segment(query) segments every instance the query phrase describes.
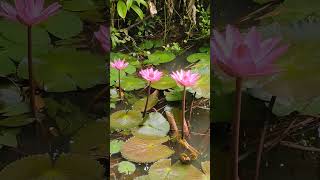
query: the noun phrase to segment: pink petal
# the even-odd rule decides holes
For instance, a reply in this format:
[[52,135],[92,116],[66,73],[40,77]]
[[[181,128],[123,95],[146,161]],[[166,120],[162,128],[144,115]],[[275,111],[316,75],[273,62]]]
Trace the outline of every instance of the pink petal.
[[247,35],[245,39],[245,42],[248,46],[251,51],[251,53],[254,59],[258,58],[258,56],[260,53],[260,45],[261,37],[259,33],[257,32],[255,27],[252,27]]
[[276,60],[288,50],[289,45],[284,45],[274,50],[267,55],[262,62],[257,65],[261,66],[265,66],[265,65],[274,63],[275,59]]
[[233,48],[234,45],[238,45],[237,44],[242,42],[242,38],[241,34],[238,29],[233,27],[234,26],[228,25],[227,24],[226,33],[226,42],[228,46],[229,49]]

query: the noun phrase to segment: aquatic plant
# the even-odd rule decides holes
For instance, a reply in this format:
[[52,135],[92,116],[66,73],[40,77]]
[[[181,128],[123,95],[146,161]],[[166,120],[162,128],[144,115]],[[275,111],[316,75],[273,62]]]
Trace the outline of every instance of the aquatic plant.
[[5,2],[0,2],[0,15],[11,21],[16,21],[26,26],[27,26],[28,46],[28,67],[29,77],[30,95],[30,99],[32,114],[36,116],[35,93],[35,83],[33,79],[32,53],[32,26],[36,25],[46,20],[51,16],[55,15],[57,13],[61,6],[58,2],[54,3],[50,5],[44,10],[44,0],[33,0],[29,1],[25,0],[15,0],[15,8],[9,4]]
[[198,80],[200,77],[201,76],[197,73],[193,73],[189,70],[187,71],[181,70],[172,73],[171,76],[176,82],[178,84],[182,86],[183,86],[183,92],[182,111],[182,139],[184,139],[185,133],[186,132],[187,132],[185,128],[187,128],[185,117],[185,112],[186,94],[186,87],[189,87],[195,85],[195,84]]
[[211,41],[212,49],[214,53],[214,64],[216,64],[228,75],[236,79],[236,103],[234,120],[232,124],[233,136],[233,157],[232,161],[233,165],[232,179],[237,180],[238,176],[239,131],[240,125],[241,103],[241,95],[242,81],[246,78],[259,76],[270,75],[279,72],[280,70],[274,63],[276,59],[285,53],[288,49],[288,45],[284,45],[278,46],[281,38],[272,38],[262,41],[260,33],[256,29],[255,27],[251,28],[249,32],[243,37],[238,29],[228,25],[224,36],[215,30],[213,31],[214,37]]
[[143,112],[143,116],[144,118],[146,113],[149,97],[151,89],[151,84],[160,80],[163,74],[162,72],[157,70],[156,68],[155,70],[152,68],[147,68],[149,69],[140,70],[139,74],[147,81],[148,81],[148,91],[145,107]]
[[114,62],[111,62],[111,67],[112,67],[118,70],[118,81],[119,85],[118,83],[119,87],[119,98],[123,97],[121,95],[121,84],[120,80],[121,70],[125,69],[129,64],[129,63],[124,60],[117,59],[119,60],[115,60]]

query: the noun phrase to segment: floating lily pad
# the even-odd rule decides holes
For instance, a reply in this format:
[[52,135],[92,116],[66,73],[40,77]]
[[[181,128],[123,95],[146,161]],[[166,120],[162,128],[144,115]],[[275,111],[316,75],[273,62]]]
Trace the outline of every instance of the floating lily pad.
[[75,14],[71,12],[63,11],[62,11],[57,14],[49,18],[44,24],[45,27],[47,31],[48,31],[55,36],[59,38],[64,39],[70,38],[77,35],[82,31],[83,27],[83,25],[81,19]]
[[172,150],[168,147],[161,144],[169,140],[168,136],[163,138],[157,139],[142,139],[137,137],[133,137],[126,141],[122,147],[121,152],[122,156],[130,161],[136,162],[139,163],[147,163],[154,162],[161,159],[170,157],[174,152],[173,150]]
[[144,176],[139,176],[134,178],[134,180],[151,180],[148,175],[142,175]]
[[125,76],[127,77],[123,77],[120,81],[121,81],[121,89],[122,87],[125,91],[129,91],[141,89],[145,87],[146,83],[145,81],[139,78],[134,77],[130,76]]
[[107,122],[102,121],[100,122],[93,122],[89,123],[80,129],[72,138],[71,148],[71,152],[76,153],[87,155],[102,156],[108,156],[106,155],[107,149]]
[[210,77],[208,76],[201,76],[200,78],[195,85],[190,88],[188,88],[188,91],[192,93],[195,93],[196,91],[196,98],[201,98],[201,97],[209,99],[210,97]]
[[[5,167],[0,173],[0,178],[3,179],[26,180],[29,179],[51,179],[68,180],[72,179],[83,180],[93,179],[98,180],[103,180],[103,169],[101,165],[96,161],[85,156],[75,155],[61,155],[53,167],[48,155],[33,155],[14,162]],[[19,173],[17,173],[17,169],[19,169]]]
[[110,154],[113,155],[111,154],[115,154],[119,152],[120,152],[122,146],[124,142],[125,141],[119,140],[112,140],[110,143]]
[[[155,91],[149,96],[147,108],[146,110],[148,111],[149,110],[153,107],[158,103],[158,97],[159,91],[157,90]],[[145,106],[147,97],[145,97],[139,100],[134,103],[132,108],[135,110],[142,112],[144,111]]]
[[17,134],[20,133],[20,129],[18,128],[14,129],[10,129],[2,130],[0,132],[0,149],[3,145],[13,147],[17,147],[18,143],[17,142]]
[[207,53],[195,53],[193,54],[192,54],[187,57],[187,61],[191,63],[193,63],[197,61],[205,61],[210,62],[210,55]]
[[142,121],[143,121],[141,112],[133,110],[128,111],[124,110],[120,110],[122,111],[118,111],[111,114],[110,119],[110,127],[113,129],[119,129],[121,130],[130,129],[134,127],[136,127],[142,123]]
[[[36,80],[39,84],[44,86],[44,90],[51,92],[62,92],[78,90],[78,88],[85,89],[90,88],[98,84],[104,84],[106,81],[106,75],[105,64],[102,57],[83,51],[77,51],[73,49],[56,49],[45,55],[40,56],[34,59],[34,75]],[[26,59],[20,63],[18,70],[18,75],[23,78],[28,79],[27,67],[27,63]]]
[[135,164],[132,163],[128,161],[121,161],[118,165],[118,170],[119,172],[124,174],[129,175],[135,172],[136,168]]
[[177,86],[177,88],[171,89],[168,90],[170,91],[164,91],[164,94],[167,101],[178,101],[182,100],[183,96],[182,90],[181,88]]
[[18,116],[13,116],[5,118],[6,119],[1,119],[0,122],[0,126],[7,127],[18,127],[27,125],[34,122],[35,120],[35,118],[33,118],[28,115],[16,115]]
[[185,165],[179,162],[178,162],[171,166],[171,159],[162,159],[155,163],[150,167],[149,174],[149,178],[151,179],[166,180],[203,180],[204,176],[204,174],[199,170],[192,165]]
[[176,58],[176,57],[173,53],[164,51],[158,51],[158,50],[153,53],[149,55],[148,56],[148,60],[144,61],[145,64],[149,64],[158,65],[164,63],[170,62]]
[[15,73],[16,71],[16,67],[14,63],[10,60],[8,56],[3,53],[0,53],[0,76],[4,76]]
[[[170,129],[170,125],[166,119],[165,119],[161,113],[155,112],[151,112],[153,113],[149,113],[149,115],[147,119],[144,123],[142,127],[137,130],[134,135],[141,138],[146,136],[157,137],[165,137],[169,131]],[[142,136],[142,137],[140,136],[141,134]]]
[[166,75],[166,76],[163,77],[158,81],[151,84],[151,87],[159,90],[163,90],[175,87],[176,86],[177,86],[175,81],[170,77]]

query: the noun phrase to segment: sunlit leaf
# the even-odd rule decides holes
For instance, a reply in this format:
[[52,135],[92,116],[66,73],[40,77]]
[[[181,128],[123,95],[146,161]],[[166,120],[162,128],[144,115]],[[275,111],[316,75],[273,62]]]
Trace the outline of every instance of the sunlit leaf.
[[142,123],[142,121],[143,121],[141,112],[133,110],[128,111],[122,110],[121,110],[111,114],[110,119],[110,127],[113,129],[130,129],[134,127],[136,127]]

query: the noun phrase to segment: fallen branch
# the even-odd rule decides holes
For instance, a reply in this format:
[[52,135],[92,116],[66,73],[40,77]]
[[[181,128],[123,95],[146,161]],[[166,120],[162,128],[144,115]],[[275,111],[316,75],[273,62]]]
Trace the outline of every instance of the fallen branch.
[[280,145],[290,147],[288,148],[292,148],[305,151],[320,152],[320,149],[315,147],[310,147],[299,145],[298,144],[287,141],[282,141],[281,140]]

